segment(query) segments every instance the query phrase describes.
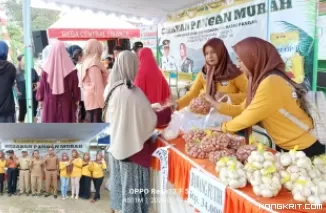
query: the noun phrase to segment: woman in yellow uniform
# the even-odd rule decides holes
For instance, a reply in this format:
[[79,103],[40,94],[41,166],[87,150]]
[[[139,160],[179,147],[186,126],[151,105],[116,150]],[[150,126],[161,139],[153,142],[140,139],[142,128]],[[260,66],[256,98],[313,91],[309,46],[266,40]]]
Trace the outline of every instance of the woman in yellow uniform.
[[222,113],[237,116],[232,120],[222,125],[222,131],[233,133],[242,130],[246,130],[247,139],[251,132],[251,127],[256,124],[261,124],[272,138],[278,150],[288,151],[297,146],[310,157],[325,153],[325,146],[320,143],[316,138],[311,135],[309,131],[304,130],[300,125],[304,125],[311,129],[313,128],[313,121],[307,109],[307,104],[304,98],[306,92],[302,87],[291,80],[287,75],[285,71],[285,65],[275,47],[270,43],[258,38],[252,37],[242,40],[233,47],[238,56],[238,61],[240,69],[248,75],[249,79],[248,93],[246,103],[237,106],[220,103],[215,102],[212,97],[207,97],[206,100],[210,101],[214,107]]
[[0,151],[0,196],[4,195],[3,194],[4,184],[5,177],[5,173],[6,161],[4,152]]
[[92,176],[95,189],[95,191],[96,191],[93,199],[92,202],[96,202],[96,201],[100,200],[100,189],[103,182],[104,176],[104,169],[105,171],[107,167],[105,162],[103,158],[101,153],[97,153],[96,158],[96,160],[91,163],[90,168],[91,173],[92,171]]
[[243,102],[246,97],[247,87],[248,81],[246,76],[236,67],[231,60],[227,49],[224,44],[222,40],[217,38],[213,38],[208,41],[203,47],[203,54],[204,54],[206,63],[201,72],[198,73],[196,78],[188,93],[177,101],[177,107],[179,110],[189,105],[190,101],[205,92],[211,96],[216,98],[221,97],[224,95],[228,95],[231,100],[233,104],[239,104]]
[[90,157],[89,153],[84,153],[83,157],[82,166],[82,175],[80,181],[80,186],[79,197],[83,199],[89,199],[90,197],[91,182],[92,174],[90,170],[89,171],[90,161]]
[[71,163],[72,167],[71,180],[71,185],[72,189],[71,194],[72,194],[71,198],[74,199],[74,198],[77,199],[79,198],[80,180],[82,175],[82,159],[80,158],[79,157],[78,151],[74,149],[73,151],[72,149],[72,158]]
[[72,170],[72,167],[69,161],[69,158],[67,154],[65,153],[63,153],[62,156],[62,158],[59,164],[60,175],[61,191],[62,198],[64,201],[67,197],[67,193],[69,184],[69,180],[70,174]]

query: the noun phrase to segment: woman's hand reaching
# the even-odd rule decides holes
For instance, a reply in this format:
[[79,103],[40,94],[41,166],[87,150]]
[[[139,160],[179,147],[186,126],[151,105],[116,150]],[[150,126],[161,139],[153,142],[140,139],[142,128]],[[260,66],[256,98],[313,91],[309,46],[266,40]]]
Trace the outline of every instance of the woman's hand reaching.
[[228,96],[226,94],[218,92],[216,92],[216,94],[214,96],[215,101],[220,102],[227,102],[228,100]]
[[214,98],[207,94],[204,96],[204,97],[207,102],[213,107],[215,108],[219,108],[219,104]]

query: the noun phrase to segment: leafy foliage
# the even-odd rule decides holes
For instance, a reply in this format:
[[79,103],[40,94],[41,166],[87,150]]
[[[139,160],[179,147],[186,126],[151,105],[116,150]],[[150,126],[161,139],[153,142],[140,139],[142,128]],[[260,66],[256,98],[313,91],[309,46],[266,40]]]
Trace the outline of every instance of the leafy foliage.
[[[9,35],[10,40],[11,52],[11,56],[14,62],[16,62],[17,55],[22,53],[24,50],[24,41],[23,26],[24,28],[23,19],[23,0],[7,0],[1,5],[6,11],[8,18],[7,30]],[[31,8],[31,31],[38,30],[45,30],[49,27],[56,21],[58,20],[60,12],[51,10],[35,8]]]
[[306,77],[305,86],[309,88],[311,88],[311,83],[313,73],[314,53],[314,43],[315,41],[313,37],[312,37],[306,32],[297,26],[285,21],[280,21],[281,24],[286,32],[290,32],[297,31],[299,34],[299,44],[297,47],[297,51],[300,55],[304,57],[304,68]]

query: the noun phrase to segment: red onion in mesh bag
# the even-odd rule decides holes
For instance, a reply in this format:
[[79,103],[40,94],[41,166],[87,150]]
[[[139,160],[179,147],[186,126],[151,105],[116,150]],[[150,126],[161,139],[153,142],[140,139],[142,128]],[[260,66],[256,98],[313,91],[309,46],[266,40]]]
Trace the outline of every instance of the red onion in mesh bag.
[[185,143],[196,142],[200,142],[206,135],[205,131],[203,130],[198,129],[194,129],[189,131],[183,135],[183,139],[185,140]]
[[218,132],[212,132],[212,134],[210,135],[208,135],[202,139],[202,141],[201,146],[204,151],[209,152],[226,149],[230,141],[230,139],[226,134]]
[[228,145],[228,149],[231,149],[236,150],[242,146],[246,144],[245,138],[240,136],[232,135],[227,135],[230,137],[230,141]]
[[209,153],[208,156],[208,157],[211,162],[215,164],[218,161],[223,157],[226,157],[235,156],[236,151],[231,149],[223,149],[225,150],[214,151]]
[[208,157],[208,153],[203,151],[201,148],[201,144],[196,142],[191,142],[193,143],[186,143],[185,148],[185,153],[191,157],[196,158],[203,159],[207,159]]
[[242,162],[245,162],[248,158],[250,156],[251,152],[257,150],[257,149],[256,145],[244,145],[242,146],[237,150],[236,155],[237,159]]
[[209,112],[211,107],[209,102],[206,101],[204,97],[200,97],[192,99],[189,105],[189,108],[191,112],[200,114],[207,115]]

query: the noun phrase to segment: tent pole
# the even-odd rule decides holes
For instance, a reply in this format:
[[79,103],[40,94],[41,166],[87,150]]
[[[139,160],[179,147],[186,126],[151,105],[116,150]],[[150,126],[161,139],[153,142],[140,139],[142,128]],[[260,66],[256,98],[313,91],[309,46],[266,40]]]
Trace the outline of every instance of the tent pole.
[[267,18],[266,22],[267,22],[266,24],[267,28],[266,35],[266,39],[269,43],[271,40],[270,41],[271,27],[271,0],[267,0],[267,15],[266,19]]
[[29,123],[33,123],[34,118],[33,111],[33,103],[32,72],[32,57],[31,26],[31,15],[30,0],[24,0],[23,3],[23,11],[24,35],[24,51],[25,69],[24,67],[25,73],[26,91],[26,95],[27,117],[27,122]]

